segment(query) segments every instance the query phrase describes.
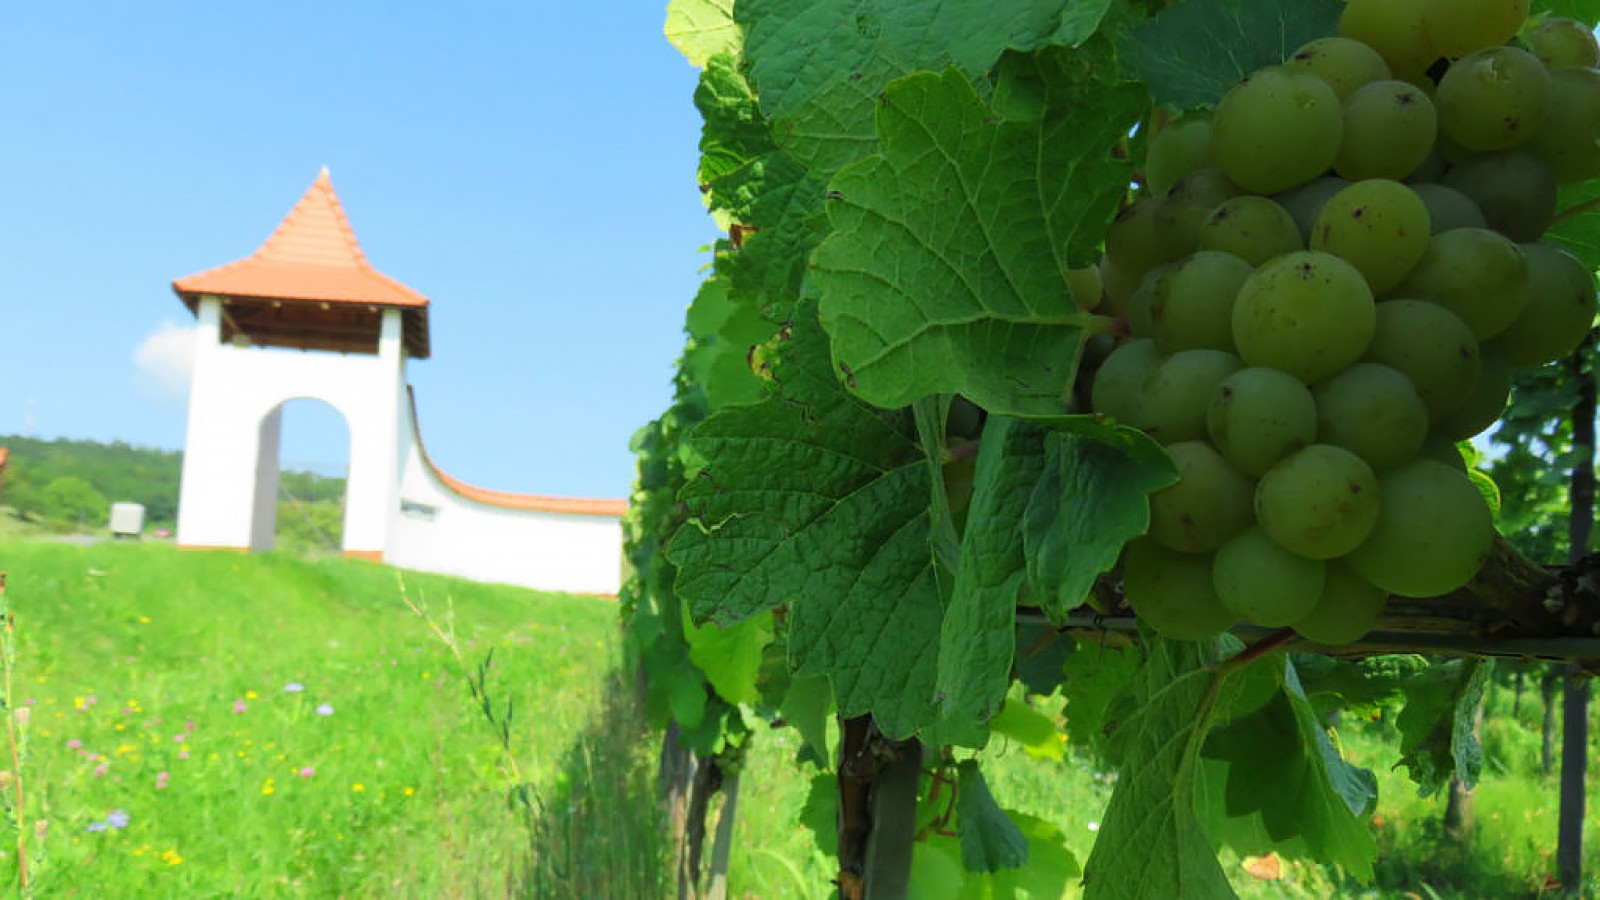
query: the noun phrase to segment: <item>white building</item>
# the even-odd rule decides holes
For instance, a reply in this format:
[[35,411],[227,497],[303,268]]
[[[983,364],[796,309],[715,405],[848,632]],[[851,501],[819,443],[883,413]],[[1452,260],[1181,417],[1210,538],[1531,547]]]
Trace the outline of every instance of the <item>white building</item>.
[[344,417],[350,437],[343,544],[344,554],[404,567],[545,589],[611,595],[619,590],[622,562],[620,517],[627,502],[514,494],[471,487],[439,471],[424,451],[406,371],[407,360],[429,357],[428,299],[369,265],[324,170],[268,239],[249,257],[174,281],[173,288],[198,320],[176,539],[187,548],[271,549],[276,523],[282,406],[299,397],[323,400]]

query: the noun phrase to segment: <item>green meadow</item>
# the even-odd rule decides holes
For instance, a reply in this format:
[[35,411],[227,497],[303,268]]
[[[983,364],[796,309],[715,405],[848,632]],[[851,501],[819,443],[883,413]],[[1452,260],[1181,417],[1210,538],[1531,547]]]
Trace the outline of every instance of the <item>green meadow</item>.
[[[0,536],[0,570],[9,574],[5,599],[14,617],[10,703],[26,720],[17,760],[0,763],[0,862],[14,885],[27,871],[29,893],[41,897],[460,897],[651,898],[677,895],[668,828],[655,788],[656,742],[622,667],[613,602],[484,585],[339,559],[178,551],[168,546],[104,542],[86,546]],[[1488,766],[1477,799],[1477,830],[1464,846],[1442,832],[1443,797],[1419,798],[1392,762],[1394,733],[1383,721],[1349,721],[1340,731],[1347,752],[1381,778],[1382,806],[1372,825],[1381,851],[1377,884],[1366,888],[1324,869],[1284,861],[1277,869],[1225,854],[1224,862],[1245,897],[1536,897],[1544,893],[1554,851],[1555,782],[1538,774],[1540,696],[1530,687],[1514,715],[1505,688],[1492,694],[1483,729]],[[793,732],[758,726],[742,779],[729,897],[830,897],[831,865],[803,826],[808,779],[790,763],[801,748]],[[1086,858],[1113,783],[1071,752],[1032,754],[1001,740],[981,754],[1000,803],[1055,825],[1080,861]],[[1600,817],[1591,806],[1589,859],[1600,859]]]

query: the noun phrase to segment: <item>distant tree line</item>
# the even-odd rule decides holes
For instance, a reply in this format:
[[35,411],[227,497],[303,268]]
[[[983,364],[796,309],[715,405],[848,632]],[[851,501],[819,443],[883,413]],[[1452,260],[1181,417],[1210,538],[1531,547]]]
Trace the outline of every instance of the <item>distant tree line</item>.
[[[106,443],[66,439],[48,440],[0,434],[0,446],[10,448],[9,462],[0,485],[0,505],[10,507],[19,518],[58,530],[97,529],[106,525],[110,503],[125,501],[140,503],[146,508],[146,528],[174,527],[181,479],[182,453],[137,447],[121,442]],[[304,505],[336,505],[343,501],[345,479],[330,478],[308,472],[288,471],[281,473],[282,494]]]

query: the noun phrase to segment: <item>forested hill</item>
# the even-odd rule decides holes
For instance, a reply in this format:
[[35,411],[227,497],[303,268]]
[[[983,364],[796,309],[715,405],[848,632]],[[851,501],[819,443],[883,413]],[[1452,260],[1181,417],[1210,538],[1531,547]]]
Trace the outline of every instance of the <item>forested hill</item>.
[[[10,449],[9,462],[0,485],[0,504],[10,507],[22,518],[103,526],[110,502],[130,501],[144,504],[148,527],[171,526],[175,519],[181,471],[182,452],[135,447],[122,442],[104,443],[68,439],[48,440],[0,434],[0,446]],[[302,472],[283,472],[282,479],[286,493],[303,501],[340,500],[344,490],[344,480]]]

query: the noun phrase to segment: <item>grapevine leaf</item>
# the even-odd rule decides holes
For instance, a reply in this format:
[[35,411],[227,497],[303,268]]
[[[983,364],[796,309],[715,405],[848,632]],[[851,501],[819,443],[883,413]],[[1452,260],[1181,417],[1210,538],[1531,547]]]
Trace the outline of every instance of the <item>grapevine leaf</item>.
[[731,704],[754,704],[760,699],[757,678],[762,662],[762,650],[774,637],[771,612],[748,618],[725,628],[713,625],[699,626],[685,622],[685,638],[689,645],[689,658],[698,667],[717,694]]
[[705,394],[707,406],[712,410],[726,405],[757,402],[765,395],[765,386],[752,370],[749,363],[751,348],[771,338],[778,326],[766,320],[750,304],[737,302],[732,296],[726,278],[712,277],[703,283],[688,311],[685,328],[694,339],[685,352],[680,365]]
[[839,788],[836,773],[821,770],[812,776],[805,802],[799,817],[801,824],[812,831],[818,848],[827,856],[836,856],[838,851]]
[[735,23],[733,13],[733,0],[669,0],[664,31],[666,38],[695,66],[705,66],[710,57],[719,53],[738,55],[743,40],[741,31]]
[[790,661],[796,676],[828,675],[842,716],[873,714],[886,735],[904,738],[932,720],[942,602],[931,556],[927,465],[902,416],[880,413],[846,395],[828,370],[822,336],[813,318],[792,323],[772,354],[776,394],[759,404],[718,409],[694,431],[689,441],[702,466],[679,495],[693,518],[675,534],[667,553],[680,570],[675,587],[696,618],[725,625],[788,603]]
[[1148,85],[1157,102],[1180,109],[1215,105],[1235,83],[1258,68],[1281,63],[1304,42],[1335,34],[1343,5],[1336,0],[1188,0],[1172,5],[1124,36],[1120,48],[1133,72]]
[[1058,622],[1085,600],[1096,578],[1113,566],[1126,541],[1144,532],[1149,524],[1148,494],[1176,481],[1176,470],[1166,452],[1145,434],[1124,426],[1112,426],[1087,418],[1073,418],[1062,423],[1048,441],[1044,472],[1029,503],[1022,530],[1028,577],[1047,614]]
[[1476,719],[1492,666],[1479,659],[1454,661],[1434,666],[1425,677],[1412,680],[1406,684],[1407,703],[1395,721],[1401,735],[1401,757],[1397,765],[1405,766],[1423,797],[1437,793],[1454,774],[1468,787],[1475,785],[1481,769],[1481,751],[1476,734]]
[[1312,654],[1295,654],[1292,660],[1310,701],[1321,712],[1339,709],[1361,712],[1375,711],[1380,705],[1401,698],[1406,681],[1426,671],[1429,665],[1425,657],[1409,654],[1388,654],[1356,660],[1344,660]]
[[1030,50],[1048,41],[1077,38],[1104,14],[1103,0],[1083,4],[1070,0],[814,0],[805,4],[780,0],[740,0],[734,15],[747,31],[745,51],[764,112],[772,118],[781,144],[811,168],[831,172],[868,154],[873,149],[873,111],[879,95],[890,81],[916,71],[956,67],[969,79],[988,72],[1005,49]]
[[832,705],[832,696],[825,677],[793,678],[781,706],[781,712],[786,722],[795,728],[807,748],[819,759],[828,760],[827,721]]
[[1126,693],[1133,683],[1142,661],[1140,652],[1133,647],[1115,648],[1096,643],[1082,645],[1066,660],[1064,693],[1066,697],[1065,715],[1067,736],[1072,743],[1088,748],[1098,756],[1106,756],[1106,738],[1122,724],[1114,712],[1118,698]]
[[1030,121],[997,120],[960,72],[919,73],[888,86],[877,116],[881,152],[836,174],[830,185],[829,233],[813,254],[807,289],[819,297],[823,323],[832,340],[834,359],[852,390],[874,405],[894,409],[932,393],[960,393],[991,412],[1036,417],[1064,414],[1088,324],[1102,320],[1075,310],[1065,279],[1069,258],[1088,252],[1129,183],[1127,167],[1107,152],[1137,118],[1144,96],[1138,87],[1082,84],[1057,54],[1043,54],[1040,64],[1054,93],[1049,115]]
[[[694,96],[694,102],[703,119],[700,143],[701,159],[699,170],[700,184],[709,185],[777,149],[771,138],[769,126],[760,111],[758,102],[736,59],[723,53],[711,58],[702,72]],[[714,198],[714,205],[731,209],[734,204]]]
[[910,878],[906,896],[929,900],[961,900],[964,894],[963,889],[970,877],[962,868],[958,859],[932,840],[917,841],[913,848]]
[[957,819],[961,845],[963,867],[969,872],[991,872],[1022,867],[1028,862],[1028,842],[1017,826],[997,804],[976,761],[967,759],[958,765]]
[[1027,841],[1027,865],[1017,869],[1006,869],[993,874],[997,889],[989,896],[998,897],[1021,896],[1043,898],[1065,896],[1073,879],[1082,874],[1077,858],[1066,845],[1066,835],[1054,825],[1041,819],[1007,809],[1007,815]]
[[[979,448],[973,494],[961,546],[951,599],[945,614],[940,642],[938,688],[942,716],[952,722],[977,726],[994,715],[1007,694],[1015,649],[1015,613],[1024,560],[1017,534],[1032,486],[1043,468],[1045,430],[1038,426],[1000,416],[991,416],[985,424]],[[971,737],[970,746],[981,746],[984,732],[978,727],[971,734],[953,733],[950,738]]]
[[[1589,271],[1600,269],[1600,205],[1573,214],[1554,223],[1545,234],[1543,240],[1558,245],[1578,258]],[[1591,203],[1600,204],[1600,178],[1561,187],[1558,196],[1558,210],[1575,210]]]
[[673,718],[685,729],[696,729],[705,718],[707,703],[706,685],[699,673],[685,664],[676,672],[667,674],[668,690],[668,700]]
[[1015,675],[1030,695],[1044,696],[1053,693],[1065,680],[1065,665],[1075,649],[1073,641],[1065,638],[1054,626],[1034,623],[1020,625],[1017,632],[1017,659],[1014,666]]
[[1203,752],[1208,757],[1228,760],[1231,764],[1222,797],[1227,817],[1258,817],[1269,845],[1241,848],[1244,852],[1260,852],[1270,849],[1304,853],[1316,859],[1339,864],[1363,880],[1370,878],[1377,845],[1362,819],[1376,798],[1376,782],[1371,773],[1351,766],[1333,748],[1292,667],[1282,657],[1269,657],[1250,664],[1257,677],[1267,675],[1274,690],[1264,704],[1213,732]]
[[1053,719],[1033,708],[1019,696],[1013,695],[990,720],[989,725],[991,731],[1017,742],[1029,755],[1058,760],[1063,759],[1065,755],[1060,739],[1060,734]]
[[1226,707],[1234,695],[1226,675],[1211,667],[1196,666],[1190,649],[1174,646],[1174,642],[1156,640],[1136,690],[1146,699],[1122,726],[1124,749],[1119,777],[1084,872],[1084,900],[1168,900],[1172,898],[1230,898],[1235,897],[1195,812],[1194,796],[1201,749],[1219,706]]

